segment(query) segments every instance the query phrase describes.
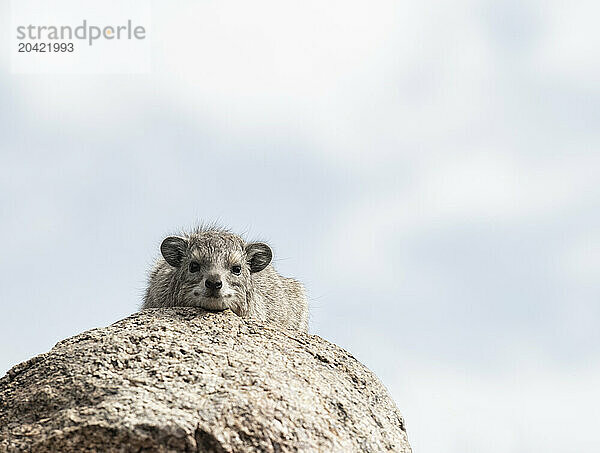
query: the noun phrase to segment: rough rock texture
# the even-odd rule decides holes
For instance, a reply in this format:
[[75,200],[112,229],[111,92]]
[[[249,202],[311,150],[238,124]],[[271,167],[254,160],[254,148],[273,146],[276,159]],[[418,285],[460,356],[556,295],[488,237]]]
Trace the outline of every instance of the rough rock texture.
[[411,452],[403,420],[387,391],[374,375],[344,350],[316,336],[282,330],[238,317],[230,311],[212,313],[192,308],[145,310],[105,328],[94,329],[58,343],[51,351],[14,367],[0,381],[0,451],[67,452],[91,451],[267,452],[319,451],[330,452]]

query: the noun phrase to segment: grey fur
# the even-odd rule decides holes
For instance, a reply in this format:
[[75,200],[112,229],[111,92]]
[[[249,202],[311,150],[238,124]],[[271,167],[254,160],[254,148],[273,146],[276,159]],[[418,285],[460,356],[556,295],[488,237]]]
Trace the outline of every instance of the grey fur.
[[[191,232],[166,238],[161,245],[162,257],[157,260],[150,276],[142,308],[152,308],[182,306],[196,306],[211,310],[223,310],[229,308],[240,317],[250,317],[263,321],[275,322],[278,326],[304,331],[308,331],[308,304],[302,284],[294,279],[280,276],[271,264],[272,252],[268,245],[260,242],[247,243],[239,236],[226,230],[211,226],[198,228]],[[213,282],[221,282],[222,287],[216,291],[210,288]],[[241,267],[239,275],[234,274],[236,264]]]

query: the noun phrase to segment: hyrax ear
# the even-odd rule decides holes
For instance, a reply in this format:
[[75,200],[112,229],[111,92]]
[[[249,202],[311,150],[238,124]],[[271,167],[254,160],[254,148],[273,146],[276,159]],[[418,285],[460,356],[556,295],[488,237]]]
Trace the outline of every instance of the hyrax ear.
[[272,258],[272,249],[266,244],[257,242],[248,244],[245,249],[249,266],[252,273],[258,272],[262,270],[271,262]]
[[185,255],[188,243],[184,238],[173,236],[164,239],[160,247],[161,253],[167,263],[175,267],[180,267],[182,263],[183,259]]

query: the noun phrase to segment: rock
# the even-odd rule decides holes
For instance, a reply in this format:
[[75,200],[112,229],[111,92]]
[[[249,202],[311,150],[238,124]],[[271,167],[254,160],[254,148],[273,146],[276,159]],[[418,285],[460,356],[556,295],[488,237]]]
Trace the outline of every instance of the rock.
[[283,330],[238,317],[230,311],[213,313],[191,308],[145,310],[107,327],[91,330],[60,342],[50,351],[14,367],[0,381],[0,452],[67,452],[94,451],[134,452],[294,452],[298,451],[353,452],[410,452],[403,419],[385,388],[371,372],[344,350],[316,336]]

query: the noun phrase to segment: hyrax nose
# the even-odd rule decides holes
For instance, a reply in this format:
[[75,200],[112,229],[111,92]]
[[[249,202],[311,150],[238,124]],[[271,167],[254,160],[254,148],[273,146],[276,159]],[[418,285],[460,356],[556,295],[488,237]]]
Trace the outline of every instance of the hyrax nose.
[[219,290],[222,286],[222,282],[220,279],[220,277],[215,275],[216,276],[210,276],[206,278],[205,284],[206,288],[207,288],[211,290]]

